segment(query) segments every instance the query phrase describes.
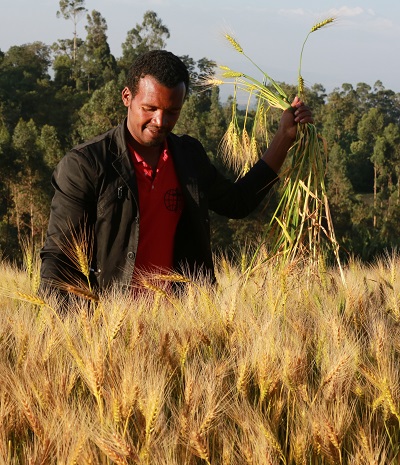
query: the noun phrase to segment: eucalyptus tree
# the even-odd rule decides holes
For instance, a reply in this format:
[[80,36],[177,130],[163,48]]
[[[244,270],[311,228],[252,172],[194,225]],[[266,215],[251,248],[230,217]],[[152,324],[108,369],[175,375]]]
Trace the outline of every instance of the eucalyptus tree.
[[82,49],[84,41],[78,37],[76,41],[69,39],[59,39],[57,42],[53,43],[51,47],[53,55],[53,61],[52,65],[54,72],[54,83],[57,89],[60,89],[66,86],[73,88],[79,88],[79,79],[80,71],[74,60],[74,51],[75,45],[78,50]]
[[[376,217],[377,205],[377,183],[378,177],[382,169],[383,160],[379,155],[382,150],[375,147],[383,131],[384,125],[384,117],[382,112],[378,108],[373,107],[361,117],[357,129],[358,139],[351,144],[351,152],[359,161],[359,169],[364,165],[368,165],[372,167],[372,172],[361,186],[364,186],[364,192],[370,192],[372,187],[373,197],[374,217],[373,226],[376,227],[377,215]],[[378,151],[374,156],[374,150]]]
[[205,128],[203,114],[199,110],[199,96],[196,94],[190,94],[187,98],[181,110],[179,118],[174,128],[174,132],[178,134],[187,134],[198,139],[202,142],[204,142],[205,136]]
[[386,124],[388,124],[391,122],[397,124],[400,122],[400,93],[396,93],[393,91],[384,87],[381,81],[377,80],[373,87],[373,91],[371,94],[371,105],[381,110],[384,115]]
[[5,53],[0,61],[0,101],[2,104],[2,117],[11,131],[21,116],[23,119],[34,118],[39,124],[43,124],[49,116],[49,104],[52,92],[49,73],[50,59],[50,48],[41,42],[34,42],[34,43],[17,46],[13,46]]
[[15,171],[14,161],[15,159],[11,146],[11,135],[2,116],[2,108],[0,104],[0,194],[2,201],[0,204],[0,256],[3,256],[4,252],[9,253],[10,245],[10,240],[12,237],[11,228],[11,210],[12,206],[11,187]]
[[199,112],[209,111],[212,102],[212,98],[213,94],[219,100],[219,92],[216,87],[217,93],[213,92],[213,89],[204,86],[205,79],[214,74],[216,66],[216,62],[205,57],[197,60],[195,68],[191,71],[191,79],[192,91],[197,94],[199,98]]
[[32,119],[28,121],[20,119],[13,132],[12,137],[12,148],[18,155],[16,166],[15,180],[12,184],[11,189],[14,206],[13,213],[13,220],[18,232],[18,240],[21,245],[25,236],[29,236],[32,245],[37,239],[42,239],[45,232],[48,215],[49,199],[43,190],[44,175],[47,179],[47,171],[44,166],[41,148],[38,142],[39,138],[39,131],[35,123]]
[[338,239],[345,238],[349,250],[354,252],[364,259],[370,259],[394,241],[394,225],[399,215],[399,154],[399,108],[397,95],[390,91],[386,91],[378,80],[373,88],[365,83],[358,83],[355,89],[349,84],[343,84],[341,89],[335,89],[328,97],[325,110],[322,115],[323,121],[323,133],[329,149],[329,159],[327,177],[328,192],[334,221],[339,224]]
[[209,111],[207,113],[207,122],[205,130],[206,140],[205,148],[209,153],[214,161],[219,161],[218,153],[220,144],[227,129],[227,122],[224,110],[221,104],[219,94],[219,88],[214,86],[211,90]]
[[197,81],[198,73],[196,69],[197,65],[196,61],[191,57],[188,55],[183,55],[179,57],[185,65],[188,71],[189,75],[189,93],[190,95],[193,91],[194,86],[193,84]]
[[87,15],[87,24],[85,27],[87,34],[83,49],[84,53],[83,64],[83,70],[87,83],[87,89],[90,91],[97,89],[109,81],[116,78],[117,72],[116,60],[111,53],[106,34],[107,29],[107,25],[106,21],[98,11],[93,10],[92,13]]
[[31,237],[35,236],[47,220],[43,214],[46,203],[42,198],[44,176],[49,184],[48,171],[43,166],[41,153],[37,141],[40,128],[49,123],[60,109],[55,104],[54,90],[48,71],[50,63],[50,48],[39,41],[34,43],[11,47],[4,55],[0,63],[0,146],[0,168],[3,214],[0,241],[7,250],[14,254],[16,250],[12,235],[20,240],[24,233],[28,233]]
[[[47,168],[49,175],[60,160],[64,153],[58,134],[57,130],[54,126],[48,125],[44,125],[41,129],[39,136],[38,134],[37,145],[39,150],[41,154],[41,163],[43,160],[43,166]],[[50,179],[50,176],[47,178]]]
[[359,101],[356,90],[351,84],[344,83],[340,89],[336,88],[328,95],[325,110],[322,115],[323,135],[330,147],[336,143],[347,152],[351,143],[357,139],[357,124],[362,112],[359,108]]
[[181,133],[185,133],[197,138],[201,141],[211,157],[215,158],[218,147],[226,127],[226,122],[223,109],[219,101],[219,91],[216,87],[215,89],[205,88],[202,84],[202,80],[206,75],[210,75],[216,66],[215,62],[206,58],[196,61],[187,55],[180,57],[188,69],[190,77],[190,82],[189,95],[181,112],[180,117],[175,127],[175,131]]
[[81,141],[87,140],[116,126],[122,121],[126,114],[126,109],[122,103],[121,96],[121,91],[122,85],[116,79],[108,82],[102,87],[93,92],[89,100],[79,111],[79,118],[76,124],[75,129]]
[[142,23],[135,26],[135,27],[128,31],[125,42],[122,45],[122,56],[119,62],[120,68],[127,70],[137,56],[148,51],[166,48],[166,40],[170,37],[170,33],[168,29],[154,11],[148,10],[144,14]]
[[372,190],[372,165],[369,159],[365,159],[364,155],[351,148],[353,144],[358,141],[357,126],[368,98],[368,89],[365,85],[361,87],[362,91],[360,96],[357,90],[350,84],[346,83],[340,88],[336,88],[327,96],[323,111],[319,113],[318,119],[321,123],[321,133],[325,141],[328,151],[328,159],[327,170],[328,176],[327,183],[328,195],[332,200],[332,211],[337,218],[336,222],[346,228],[346,219],[351,212],[355,199],[352,195],[351,200],[347,198],[347,193]]
[[77,45],[78,47],[77,38],[77,25],[79,21],[83,15],[87,10],[84,5],[85,5],[85,0],[59,0],[59,9],[56,13],[57,17],[62,17],[67,20],[72,20],[74,28],[73,37],[73,63],[76,64],[77,54]]
[[379,132],[377,132],[373,141],[373,147],[371,156],[371,160],[374,166],[374,227],[379,227],[381,230],[385,223],[389,221],[390,213],[393,205],[399,209],[399,176],[400,172],[399,168],[400,160],[399,152],[400,140],[400,133],[399,126],[392,123],[388,125],[382,126]]
[[378,194],[378,201],[384,202],[385,208],[382,212],[382,216],[381,235],[385,243],[390,243],[394,246],[400,247],[400,238],[398,232],[400,221],[400,128],[399,124],[389,123],[384,129],[382,136],[377,141],[374,148],[374,156],[382,160],[381,164],[384,168],[378,181],[378,186],[381,190]]

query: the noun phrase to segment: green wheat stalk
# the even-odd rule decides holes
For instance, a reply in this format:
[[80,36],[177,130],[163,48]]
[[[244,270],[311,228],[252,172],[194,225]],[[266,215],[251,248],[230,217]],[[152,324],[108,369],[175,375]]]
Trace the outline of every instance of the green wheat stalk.
[[[249,265],[247,273],[252,271],[258,254],[263,245],[268,243],[271,258],[277,255],[288,261],[307,256],[313,264],[317,264],[323,253],[321,242],[322,235],[326,236],[338,263],[343,283],[344,277],[339,257],[339,246],[336,239],[330,214],[324,181],[325,171],[326,150],[321,148],[324,144],[314,124],[299,125],[295,142],[289,151],[288,158],[292,162],[287,171],[281,199],[263,236],[262,240]],[[261,123],[259,119],[263,112],[259,110],[267,106],[284,110],[290,107],[290,100],[280,85],[248,56],[237,40],[225,33],[225,37],[235,50],[251,62],[262,75],[262,79],[258,80],[250,75],[233,70],[226,66],[219,66],[222,72],[221,79],[211,78],[206,81],[207,85],[233,84],[235,91],[233,106],[236,106],[236,94],[241,90],[257,97],[257,108],[254,120],[253,130]],[[231,158],[231,164],[236,167],[242,166],[242,175],[248,165],[245,147],[240,150],[231,144],[240,139],[245,129],[238,126],[236,113],[232,111],[232,119],[226,135],[221,145],[226,158]],[[304,80],[301,73],[301,69],[304,49],[310,34],[319,30],[334,22],[336,18],[330,17],[312,26],[302,45],[298,70],[298,93],[301,99],[304,93]],[[246,114],[249,109],[250,101],[248,101]]]

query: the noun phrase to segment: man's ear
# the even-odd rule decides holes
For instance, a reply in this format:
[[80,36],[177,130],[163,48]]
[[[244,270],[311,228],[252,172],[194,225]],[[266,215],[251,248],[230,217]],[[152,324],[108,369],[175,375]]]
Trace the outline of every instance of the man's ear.
[[122,94],[122,100],[125,106],[127,107],[129,106],[131,101],[132,95],[128,87],[125,87],[122,91],[121,96]]

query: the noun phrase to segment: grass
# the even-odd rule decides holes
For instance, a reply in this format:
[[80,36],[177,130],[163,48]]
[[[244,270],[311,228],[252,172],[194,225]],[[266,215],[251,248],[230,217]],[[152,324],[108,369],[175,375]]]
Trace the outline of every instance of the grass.
[[160,277],[143,292],[134,296],[123,295],[114,290],[99,296],[98,302],[73,297],[68,314],[62,318],[54,311],[55,303],[51,296],[45,301],[38,299],[32,289],[35,278],[35,268],[20,270],[5,262],[0,265],[2,276],[0,342],[0,462],[10,464],[255,464],[393,464],[399,461],[400,380],[399,365],[400,335],[400,256],[393,254],[379,259],[369,267],[353,260],[343,270],[347,281],[344,287],[338,268],[311,269],[300,261],[289,263],[278,258],[267,262],[261,260],[253,274],[244,276],[242,269],[222,258],[218,262],[218,283],[214,288],[203,282],[188,281],[178,295],[167,291],[157,292]]

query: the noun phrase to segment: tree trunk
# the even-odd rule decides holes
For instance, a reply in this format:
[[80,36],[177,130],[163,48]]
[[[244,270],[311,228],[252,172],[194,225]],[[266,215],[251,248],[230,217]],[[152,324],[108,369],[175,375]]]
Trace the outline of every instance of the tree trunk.
[[374,178],[373,197],[373,204],[374,210],[373,223],[373,227],[376,228],[377,222],[376,210],[377,206],[377,171],[376,164],[374,164]]

